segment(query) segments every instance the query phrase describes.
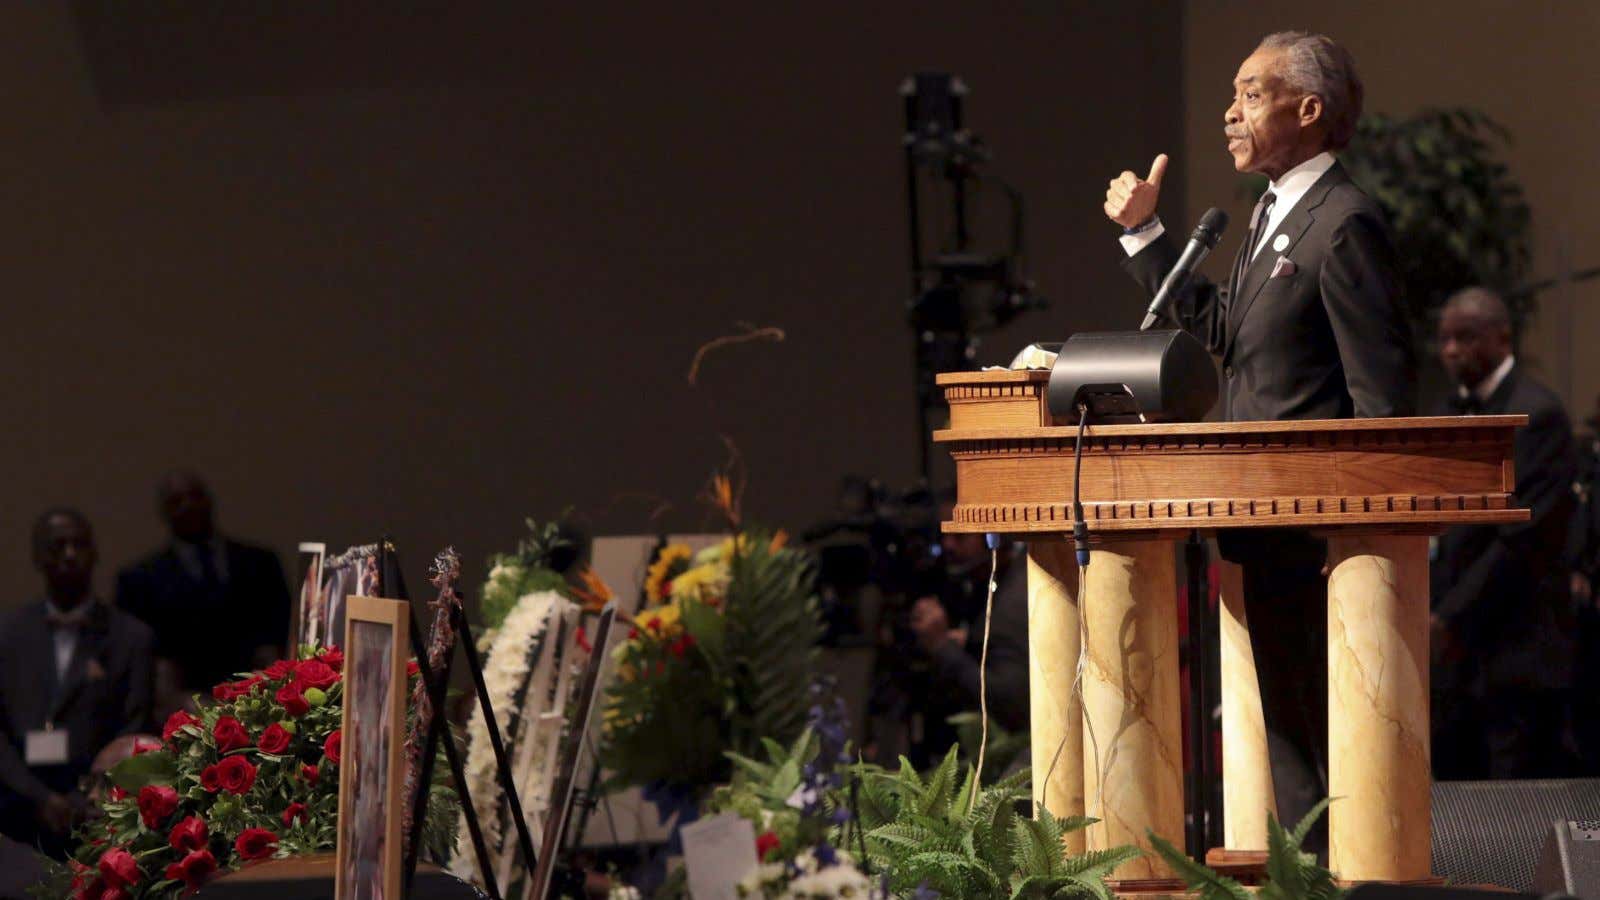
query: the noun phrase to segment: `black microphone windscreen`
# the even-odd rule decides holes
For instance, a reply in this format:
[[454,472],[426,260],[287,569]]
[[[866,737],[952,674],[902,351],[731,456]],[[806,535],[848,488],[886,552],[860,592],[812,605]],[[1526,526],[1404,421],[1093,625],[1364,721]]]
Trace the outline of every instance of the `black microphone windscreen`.
[[1229,218],[1228,214],[1222,209],[1213,207],[1207,210],[1201,219],[1194,233],[1194,239],[1203,241],[1208,247],[1214,247],[1228,224]]

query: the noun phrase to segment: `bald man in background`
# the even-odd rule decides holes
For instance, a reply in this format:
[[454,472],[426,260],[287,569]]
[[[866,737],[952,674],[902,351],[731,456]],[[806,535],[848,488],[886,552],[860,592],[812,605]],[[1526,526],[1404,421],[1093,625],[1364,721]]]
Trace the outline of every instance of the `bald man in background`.
[[1514,355],[1511,321],[1503,300],[1492,291],[1475,286],[1448,299],[1437,330],[1440,360],[1456,385],[1454,391],[1430,411],[1437,415],[1528,415],[1529,422],[1514,437],[1515,498],[1532,512],[1528,522],[1451,528],[1439,538],[1431,571],[1434,667],[1434,766],[1437,777],[1452,779],[1547,777],[1572,774],[1566,720],[1575,661],[1576,619],[1570,592],[1570,567],[1564,557],[1573,509],[1577,459],[1570,423],[1558,396],[1523,369]]
[[172,537],[168,545],[123,570],[117,577],[116,605],[151,626],[156,636],[156,721],[185,704],[193,693],[208,695],[213,686],[239,673],[269,664],[284,653],[290,623],[290,595],[280,561],[271,550],[233,540],[218,532],[215,523],[215,504],[209,488],[196,473],[181,470],[167,474],[158,485],[158,509]]

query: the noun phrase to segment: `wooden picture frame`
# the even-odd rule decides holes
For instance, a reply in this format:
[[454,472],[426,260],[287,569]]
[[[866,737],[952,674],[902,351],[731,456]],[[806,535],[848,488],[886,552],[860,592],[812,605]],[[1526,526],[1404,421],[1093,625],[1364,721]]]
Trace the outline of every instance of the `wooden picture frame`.
[[403,868],[402,831],[403,744],[407,696],[410,612],[408,602],[351,595],[345,613],[343,702],[339,772],[339,810],[336,837],[336,900],[400,900]]

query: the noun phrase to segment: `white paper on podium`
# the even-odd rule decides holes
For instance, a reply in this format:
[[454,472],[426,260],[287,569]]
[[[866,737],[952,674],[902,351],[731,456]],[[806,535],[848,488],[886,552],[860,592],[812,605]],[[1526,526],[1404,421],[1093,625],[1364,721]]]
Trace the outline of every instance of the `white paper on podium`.
[[688,877],[690,896],[698,900],[738,900],[737,884],[756,871],[758,865],[753,827],[749,821],[735,814],[727,813],[684,825],[681,834]]

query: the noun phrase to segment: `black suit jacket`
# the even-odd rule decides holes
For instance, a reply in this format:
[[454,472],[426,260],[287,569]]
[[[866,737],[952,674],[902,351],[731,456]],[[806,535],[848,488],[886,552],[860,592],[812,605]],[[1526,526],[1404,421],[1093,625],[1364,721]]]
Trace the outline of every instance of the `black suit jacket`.
[[223,541],[227,573],[226,582],[207,588],[186,569],[175,548],[170,546],[124,569],[117,578],[116,603],[122,609],[151,626],[156,635],[155,655],[178,664],[183,688],[206,693],[214,685],[255,667],[254,650],[265,645],[282,647],[289,637],[290,595],[280,561],[272,551],[230,540]]
[[[1563,557],[1575,499],[1572,487],[1577,474],[1577,457],[1570,424],[1559,397],[1514,365],[1480,410],[1485,414],[1527,414],[1530,423],[1514,435],[1515,499],[1532,511],[1529,521],[1504,525],[1455,527],[1441,534],[1431,571],[1433,611],[1468,653],[1472,678],[1484,680],[1477,688],[1503,686],[1562,687],[1571,667],[1575,625],[1567,608],[1568,577]],[[1452,403],[1440,402],[1430,411],[1442,415],[1458,414]]]
[[[82,630],[65,678],[58,682],[53,632],[47,622],[44,602],[34,601],[12,613],[0,627],[0,729],[5,730],[0,745],[0,785],[11,802],[20,797],[35,805],[49,793],[68,793],[74,789],[78,778],[89,771],[93,756],[116,736],[148,730],[152,699],[152,632],[145,624],[96,600],[90,611],[89,622]],[[43,727],[47,721],[68,731],[69,762],[63,766],[29,767],[25,761],[25,733]]]
[[[1240,283],[1224,290],[1198,275],[1178,299],[1175,310],[1182,325],[1222,359],[1225,419],[1232,421],[1404,416],[1414,414],[1415,364],[1407,320],[1400,302],[1395,252],[1381,210],[1352,181],[1337,162],[1307,192],[1263,244]],[[1181,252],[1170,236],[1165,234],[1123,263],[1126,269],[1153,295]],[[1280,255],[1295,264],[1293,274],[1270,277]],[[1273,249],[1281,234],[1287,243],[1283,250]]]

